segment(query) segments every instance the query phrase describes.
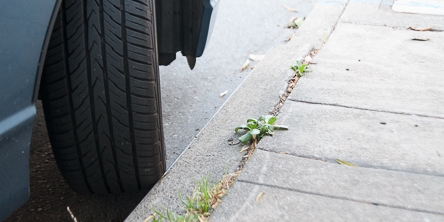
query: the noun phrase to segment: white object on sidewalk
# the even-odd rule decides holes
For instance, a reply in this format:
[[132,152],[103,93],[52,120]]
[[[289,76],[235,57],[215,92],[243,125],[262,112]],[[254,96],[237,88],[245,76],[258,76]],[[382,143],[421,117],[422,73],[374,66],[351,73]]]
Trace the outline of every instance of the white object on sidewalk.
[[424,14],[439,15],[444,15],[444,1],[442,0],[398,0],[393,3],[392,9],[397,12],[410,13]]

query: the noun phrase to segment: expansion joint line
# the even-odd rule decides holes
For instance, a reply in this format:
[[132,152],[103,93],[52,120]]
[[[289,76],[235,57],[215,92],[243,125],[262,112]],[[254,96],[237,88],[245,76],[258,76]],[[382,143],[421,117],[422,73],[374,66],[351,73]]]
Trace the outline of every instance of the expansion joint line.
[[354,199],[340,196],[325,194],[308,191],[297,189],[285,187],[269,184],[260,183],[241,179],[237,180],[240,182],[252,184],[254,185],[263,186],[285,190],[312,195],[318,196],[335,199],[339,199],[343,200],[356,202],[360,203],[371,204],[377,206],[406,210],[424,213],[426,213],[438,215],[444,215],[444,213],[442,212],[432,211],[428,210],[402,206],[388,204],[376,202],[372,202],[368,201]]
[[[279,114],[280,110],[291,93],[299,80],[301,78],[299,73],[296,70],[288,81],[284,91],[279,97],[279,101],[274,105],[274,108],[268,113],[271,115],[277,116]],[[310,53],[307,54],[309,55],[305,55],[305,58],[302,64],[309,65],[312,58],[313,57],[315,56],[319,49],[312,49]],[[300,62],[302,61],[297,61]]]
[[290,98],[290,101],[308,104],[318,105],[322,105],[338,107],[345,108],[361,110],[368,111],[377,112],[394,114],[403,115],[415,116],[428,118],[443,119],[444,119],[444,117],[435,116],[420,114],[411,113],[383,110],[372,109],[359,107],[344,105],[332,103],[328,103],[316,102],[301,100]]

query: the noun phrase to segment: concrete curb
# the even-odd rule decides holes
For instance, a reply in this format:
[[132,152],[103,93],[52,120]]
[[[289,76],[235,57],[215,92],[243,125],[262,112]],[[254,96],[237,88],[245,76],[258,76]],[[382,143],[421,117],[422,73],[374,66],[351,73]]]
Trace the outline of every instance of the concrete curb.
[[204,176],[208,176],[210,181],[214,183],[218,182],[226,172],[233,172],[241,159],[238,146],[230,146],[227,141],[230,138],[236,139],[238,137],[234,133],[234,127],[245,122],[250,117],[258,117],[269,112],[279,100],[279,96],[285,88],[288,80],[294,74],[289,68],[297,60],[301,60],[314,49],[320,49],[334,29],[347,4],[347,1],[325,1],[318,1],[302,26],[289,43],[272,49],[266,56],[255,68],[215,115],[168,171],[163,179],[157,183],[125,221],[143,221],[153,212],[152,208],[162,211],[167,208],[175,212],[182,212],[182,204],[178,195],[178,191],[185,196],[191,193],[195,186],[195,181]]

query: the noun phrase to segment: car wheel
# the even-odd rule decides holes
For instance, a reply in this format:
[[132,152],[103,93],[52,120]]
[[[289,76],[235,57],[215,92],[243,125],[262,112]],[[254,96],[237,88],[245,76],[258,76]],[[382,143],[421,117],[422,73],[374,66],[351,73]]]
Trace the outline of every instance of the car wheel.
[[54,27],[46,57],[42,79],[41,94],[47,126],[55,158],[62,175],[73,190],[77,192],[98,194],[134,192],[151,188],[159,179],[165,171],[165,152],[163,134],[158,58],[154,8],[154,0],[64,0]]

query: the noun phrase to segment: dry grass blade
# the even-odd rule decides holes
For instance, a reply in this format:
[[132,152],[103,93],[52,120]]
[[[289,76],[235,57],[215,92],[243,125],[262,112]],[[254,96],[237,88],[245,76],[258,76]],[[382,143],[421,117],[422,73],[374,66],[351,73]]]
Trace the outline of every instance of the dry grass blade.
[[222,201],[221,198],[226,194],[231,186],[239,175],[240,175],[241,171],[237,171],[234,173],[226,174],[219,183],[214,186],[210,191],[211,195],[211,206],[214,210]]
[[289,11],[294,12],[298,12],[298,10],[294,8],[284,5],[285,8]]
[[256,202],[260,202],[258,201],[262,198],[265,193],[266,192],[262,192],[257,196],[256,201]]
[[422,28],[418,27],[413,27],[409,26],[407,29],[413,30],[416,31],[424,32],[425,31],[431,31],[433,28],[433,26],[429,27]]
[[246,146],[242,148],[239,152],[241,153],[249,149],[251,147],[248,146]]
[[159,183],[161,183],[164,178],[168,175],[169,171],[167,171],[167,172],[163,174],[159,180]]
[[77,222],[77,219],[76,218],[70,209],[68,205],[67,210],[69,213],[74,222]]
[[251,62],[247,59],[243,66],[241,67],[241,71],[243,71],[247,69],[250,63]]
[[147,217],[144,221],[144,222],[148,222],[154,219],[155,217],[152,213],[151,215]]
[[208,216],[201,215],[198,217],[198,221],[201,222],[208,222],[209,221]]
[[357,166],[349,162],[338,159],[336,159],[336,162],[342,165],[353,166]]

